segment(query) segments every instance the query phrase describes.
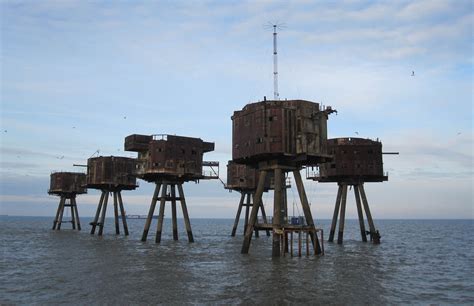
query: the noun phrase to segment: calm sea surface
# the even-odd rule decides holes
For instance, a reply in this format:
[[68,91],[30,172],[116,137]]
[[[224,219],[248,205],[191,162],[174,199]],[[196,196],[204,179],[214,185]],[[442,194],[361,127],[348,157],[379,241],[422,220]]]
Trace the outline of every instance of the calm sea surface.
[[[0,217],[1,252],[0,275],[0,303],[29,304],[71,303],[76,304],[243,304],[432,304],[474,304],[474,222],[470,220],[409,220],[375,220],[382,237],[382,245],[359,242],[358,220],[347,220],[344,245],[325,243],[326,255],[321,257],[287,257],[271,260],[271,238],[261,234],[259,238],[253,239],[249,255],[240,255],[243,225],[239,224],[239,236],[230,237],[233,220],[191,219],[196,242],[189,245],[181,219],[179,224],[180,242],[172,241],[170,220],[166,220],[161,245],[154,244],[154,231],[150,232],[148,243],[139,241],[145,220],[129,220],[130,237],[115,236],[113,219],[107,219],[103,237],[91,236],[89,232],[91,218],[82,218],[83,231],[79,232],[70,230],[70,224],[64,224],[61,231],[51,231],[53,218],[21,217]],[[325,229],[327,239],[330,220],[324,220],[317,224]],[[156,229],[156,219],[151,227]]]

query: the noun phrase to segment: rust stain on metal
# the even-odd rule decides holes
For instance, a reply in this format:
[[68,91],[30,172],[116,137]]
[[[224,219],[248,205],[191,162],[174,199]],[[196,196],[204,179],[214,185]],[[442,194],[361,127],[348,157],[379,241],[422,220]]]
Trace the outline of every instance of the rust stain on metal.
[[87,189],[85,188],[86,180],[86,174],[82,173],[70,172],[56,172],[51,174],[50,179],[50,187],[48,193],[52,195],[71,194],[83,194],[87,193]]
[[89,158],[87,164],[88,173],[87,174],[87,187],[95,189],[120,190],[134,190],[137,186],[136,178],[134,174],[137,162],[134,158],[110,156],[105,157],[103,156],[97,157]]
[[[210,142],[206,142],[198,138],[162,134],[160,135],[143,135],[133,134],[125,138],[125,150],[138,152],[137,168],[135,172],[136,176],[145,180],[152,182],[162,178],[178,178],[183,181],[197,181],[203,179],[218,179],[218,173],[212,167],[218,167],[219,162],[209,162],[203,161],[203,153],[214,151],[214,143]],[[203,167],[210,169],[207,171],[203,171]]]
[[333,139],[328,139],[327,144],[328,151],[334,159],[330,162],[321,164],[313,173],[313,169],[307,168],[307,178],[322,182],[379,182],[388,181],[388,176],[383,172],[382,147],[382,142],[368,139],[356,138],[337,138]]
[[327,124],[328,115],[334,111],[329,107],[323,110],[318,103],[302,100],[287,100],[285,101],[265,101],[249,104],[239,111],[235,111],[232,117],[233,125],[233,161],[244,164],[254,164],[260,161],[275,159],[290,161],[299,165],[310,165],[319,163],[329,157],[326,152]]

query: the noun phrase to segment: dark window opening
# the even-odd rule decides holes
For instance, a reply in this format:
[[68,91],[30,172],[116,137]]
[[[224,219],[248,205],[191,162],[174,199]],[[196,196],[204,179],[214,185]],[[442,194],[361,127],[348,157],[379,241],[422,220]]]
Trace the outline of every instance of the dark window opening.
[[371,149],[369,149],[368,152],[368,154],[373,154],[373,150]]
[[334,164],[331,164],[331,168],[333,169],[336,168],[336,164],[332,163]]

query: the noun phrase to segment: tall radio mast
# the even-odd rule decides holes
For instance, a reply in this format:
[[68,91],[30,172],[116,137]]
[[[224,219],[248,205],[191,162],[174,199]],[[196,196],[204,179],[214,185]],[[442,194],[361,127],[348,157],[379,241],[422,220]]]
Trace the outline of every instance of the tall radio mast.
[[273,26],[273,62],[274,70],[273,74],[274,76],[274,100],[279,100],[278,83],[278,70],[277,51],[277,26],[275,23]]
[[277,41],[277,29],[282,29],[284,26],[284,24],[274,23],[269,23],[268,26],[269,27],[273,28],[273,64],[274,72],[273,70],[274,82],[274,100],[278,100],[280,99],[279,95],[278,84],[278,62]]

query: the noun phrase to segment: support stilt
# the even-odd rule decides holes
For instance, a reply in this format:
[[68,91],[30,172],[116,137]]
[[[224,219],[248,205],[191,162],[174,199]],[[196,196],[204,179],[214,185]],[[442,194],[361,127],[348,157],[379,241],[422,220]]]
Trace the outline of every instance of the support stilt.
[[336,228],[339,211],[341,198],[342,194],[342,186],[343,185],[339,184],[337,196],[332,221],[329,238],[328,239],[329,242],[333,242],[335,232],[335,228]]
[[246,198],[245,207],[246,207],[245,211],[244,228],[244,236],[247,229],[248,225],[249,215],[251,203],[250,200],[251,202],[250,194],[248,193],[245,194]]
[[[178,241],[177,214],[176,201],[180,200],[183,212],[183,216],[189,242],[194,242],[194,240],[192,232],[188,213],[182,186],[182,182],[176,182],[157,182],[147,218],[141,240],[146,241],[153,217],[157,202],[160,200],[160,204],[155,242],[157,243],[161,243],[161,238],[164,220],[165,205],[167,201],[171,201],[172,210],[171,215],[172,221],[173,239]],[[178,198],[176,194],[176,186],[178,189]],[[169,188],[169,194],[167,193]],[[161,197],[160,194],[160,189],[161,191]]]
[[178,240],[177,218],[176,201],[176,197],[175,186],[173,183],[171,186],[171,192],[172,212],[172,224],[173,234],[173,238],[175,241]]
[[103,232],[107,207],[109,195],[109,192],[107,191],[102,191],[105,192],[105,195],[102,207],[102,212],[100,220],[99,227],[98,235],[101,236],[102,236]]
[[281,215],[282,209],[282,182],[281,178],[282,176],[282,172],[281,168],[274,169],[274,180],[275,184],[274,191],[274,203],[273,222],[272,257],[280,257],[280,245],[281,233],[280,235],[282,220],[282,213]]
[[129,235],[128,226],[127,224],[125,212],[121,195],[121,192],[118,193],[118,198],[119,202],[121,215],[122,219],[123,226],[124,228],[124,232],[126,236]]
[[362,209],[361,204],[360,196],[359,191],[359,185],[354,185],[354,192],[356,201],[358,216],[360,229],[362,241],[364,242],[368,242],[367,241],[364,218]]
[[[75,194],[64,194],[60,196],[59,203],[53,223],[52,230],[60,230],[62,223],[72,223],[72,230],[78,229],[76,230],[81,230],[78,213],[77,206],[75,199]],[[65,207],[70,207],[71,215],[71,221],[63,221],[64,211]]]
[[[241,212],[245,197],[245,193],[242,192],[241,195],[239,203],[239,205],[234,223],[234,224],[231,235],[233,237],[235,236],[237,228],[240,218],[240,216]],[[244,229],[245,231],[245,226]]]
[[155,191],[154,192],[149,211],[145,225],[141,241],[146,241],[147,239],[148,234],[149,230],[152,220],[156,205],[158,199],[159,193],[161,187],[161,183],[156,183]]
[[[345,222],[345,215],[347,195],[347,189],[348,185],[354,186],[354,193],[356,201],[359,225],[360,228],[361,238],[363,242],[367,242],[367,238],[366,234],[369,233],[371,241],[376,244],[380,243],[380,234],[376,229],[371,215],[367,199],[364,188],[364,184],[361,182],[339,182],[338,192],[332,221],[330,235],[328,241],[332,242],[334,238],[334,234],[338,218],[339,218],[338,244],[343,244],[343,238]],[[369,226],[369,232],[366,231],[364,219],[364,210],[366,215]]]
[[339,228],[337,244],[342,244],[343,240],[343,235],[345,223],[345,212],[346,208],[347,192],[347,184],[343,184],[343,189],[342,193],[341,206],[339,222]]
[[126,220],[125,211],[123,207],[123,203],[120,190],[102,190],[102,192],[96,212],[94,219],[90,224],[92,226],[90,234],[94,234],[97,227],[99,228],[98,233],[99,236],[102,236],[104,228],[108,201],[109,199],[109,194],[112,193],[111,196],[113,196],[114,222],[115,226],[115,233],[120,235],[120,225],[119,208],[120,210],[120,214],[122,218],[122,222],[124,227],[124,234],[127,235],[129,234]]
[[179,195],[182,207],[184,220],[189,242],[194,242],[193,234],[191,228],[187,207],[183,190],[182,185],[182,183],[179,183],[178,186]]
[[[314,222],[305,191],[300,172],[299,170],[294,170],[293,173],[297,187],[301,202],[305,217],[306,221],[306,224],[310,227],[314,228]],[[311,241],[315,250],[315,254],[322,254],[321,246],[320,246],[318,237],[315,234],[313,230],[310,234]]]
[[99,201],[99,203],[96,212],[93,222],[91,222],[92,227],[91,230],[90,234],[94,234],[95,232],[96,226],[97,226],[100,214],[104,200],[105,196],[105,191],[102,191],[101,197]]
[[258,210],[260,204],[261,206],[262,199],[262,195],[264,190],[265,180],[267,172],[265,169],[260,172],[258,184],[256,192],[254,198],[254,203],[249,219],[249,223],[245,232],[243,245],[241,251],[242,254],[248,254],[249,249],[254,226],[256,222],[257,218]]
[[113,201],[114,209],[114,214],[115,228],[116,234],[120,234],[119,221],[118,210],[118,206],[117,193],[119,192],[113,192],[113,197],[114,197]]
[[78,212],[77,203],[75,197],[75,195],[72,199],[73,203],[73,207],[75,212],[75,218],[77,226],[77,228],[80,232],[81,228],[80,220]]
[[62,208],[63,210],[62,204],[63,206],[63,200],[64,202],[65,198],[61,196],[57,211],[56,216],[53,223],[53,228],[51,229],[55,230],[57,227],[59,222],[59,218]]
[[165,207],[166,198],[166,194],[168,185],[165,182],[162,187],[162,191],[160,200],[160,204],[158,220],[156,236],[155,241],[155,243],[160,243],[161,241],[162,228],[163,224]]

